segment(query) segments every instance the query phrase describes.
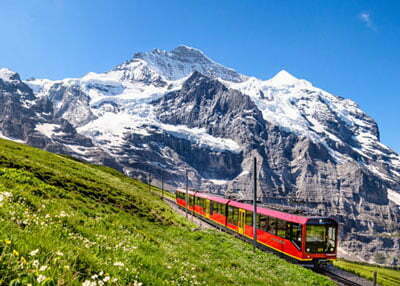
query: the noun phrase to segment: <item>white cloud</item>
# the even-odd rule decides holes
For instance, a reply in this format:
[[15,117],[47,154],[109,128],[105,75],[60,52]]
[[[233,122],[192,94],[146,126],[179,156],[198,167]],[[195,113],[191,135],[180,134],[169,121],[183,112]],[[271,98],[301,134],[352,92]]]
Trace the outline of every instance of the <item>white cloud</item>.
[[368,12],[361,12],[359,15],[359,19],[370,29],[374,31],[377,31],[376,27],[373,21],[370,13]]

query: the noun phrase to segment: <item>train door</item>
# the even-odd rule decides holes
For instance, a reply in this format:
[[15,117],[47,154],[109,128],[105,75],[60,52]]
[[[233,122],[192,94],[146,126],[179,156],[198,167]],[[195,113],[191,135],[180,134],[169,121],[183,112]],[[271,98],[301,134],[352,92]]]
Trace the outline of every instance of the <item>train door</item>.
[[244,234],[245,226],[246,211],[242,209],[239,209],[238,227],[238,230],[240,234]]
[[210,216],[210,200],[206,199],[205,202],[205,215],[208,219]]

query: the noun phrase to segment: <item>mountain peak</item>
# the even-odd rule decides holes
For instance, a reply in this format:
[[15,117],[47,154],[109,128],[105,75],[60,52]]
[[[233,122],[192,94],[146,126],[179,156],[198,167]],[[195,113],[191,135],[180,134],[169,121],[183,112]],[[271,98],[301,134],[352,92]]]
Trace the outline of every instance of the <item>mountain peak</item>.
[[269,82],[274,84],[275,85],[290,85],[295,83],[299,81],[299,79],[298,79],[285,70],[281,70],[273,77],[269,80],[268,80]]
[[142,60],[152,70],[167,80],[176,80],[184,78],[190,75],[195,71],[197,71],[207,76],[215,78],[220,78],[224,80],[235,82],[242,82],[245,77],[233,70],[213,61],[205,55],[202,51],[195,48],[183,45],[181,45],[170,51],[167,51],[159,49],[155,49],[149,52],[145,52],[135,53],[132,60],[127,64],[136,63]]
[[188,57],[202,58],[207,61],[212,62],[201,50],[191,47],[184,45],[180,45],[172,50],[171,53],[172,53],[179,56]]
[[13,81],[20,81],[20,77],[19,77],[18,73],[15,72],[7,68],[0,68],[0,79],[4,81],[4,82]]
[[306,80],[300,79],[297,78],[285,70],[282,70],[275,75],[275,76],[270,79],[266,81],[268,85],[275,86],[297,86],[308,87],[312,86],[312,84]]

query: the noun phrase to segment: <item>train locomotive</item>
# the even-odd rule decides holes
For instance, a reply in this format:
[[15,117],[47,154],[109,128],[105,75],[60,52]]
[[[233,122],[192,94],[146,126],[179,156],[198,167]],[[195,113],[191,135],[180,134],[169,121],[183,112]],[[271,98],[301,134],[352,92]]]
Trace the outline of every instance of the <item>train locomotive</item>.
[[[328,263],[332,260],[336,259],[337,247],[338,224],[334,219],[326,217],[309,217],[291,214],[263,207],[257,207],[256,220],[256,243],[259,248],[263,249],[270,250],[291,261],[306,266],[318,268]],[[186,198],[186,191],[182,190],[176,190],[176,202],[178,206],[191,212],[217,227],[250,242],[254,242],[253,229],[253,205],[239,202],[204,193],[188,191],[188,198]]]

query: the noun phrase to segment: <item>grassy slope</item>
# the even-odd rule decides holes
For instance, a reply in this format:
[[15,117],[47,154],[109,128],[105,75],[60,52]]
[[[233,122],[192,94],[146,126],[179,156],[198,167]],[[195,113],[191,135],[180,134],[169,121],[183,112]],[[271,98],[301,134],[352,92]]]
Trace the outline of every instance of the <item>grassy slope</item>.
[[370,280],[373,280],[373,272],[376,271],[377,273],[377,281],[379,285],[384,286],[396,286],[400,285],[400,271],[392,269],[363,264],[356,263],[350,262],[343,260],[339,260],[334,263],[334,265],[342,269],[356,274],[362,277],[364,277]]
[[204,231],[193,231],[194,226],[175,213],[155,195],[148,193],[146,186],[109,168],[91,165],[16,143],[0,139],[0,285],[8,285],[10,281],[37,284],[40,280],[42,285],[80,285],[85,281],[85,285],[121,284],[142,285],[333,285],[327,279],[310,271],[288,263],[272,255],[258,251],[253,254],[251,246],[223,233],[212,230]]

